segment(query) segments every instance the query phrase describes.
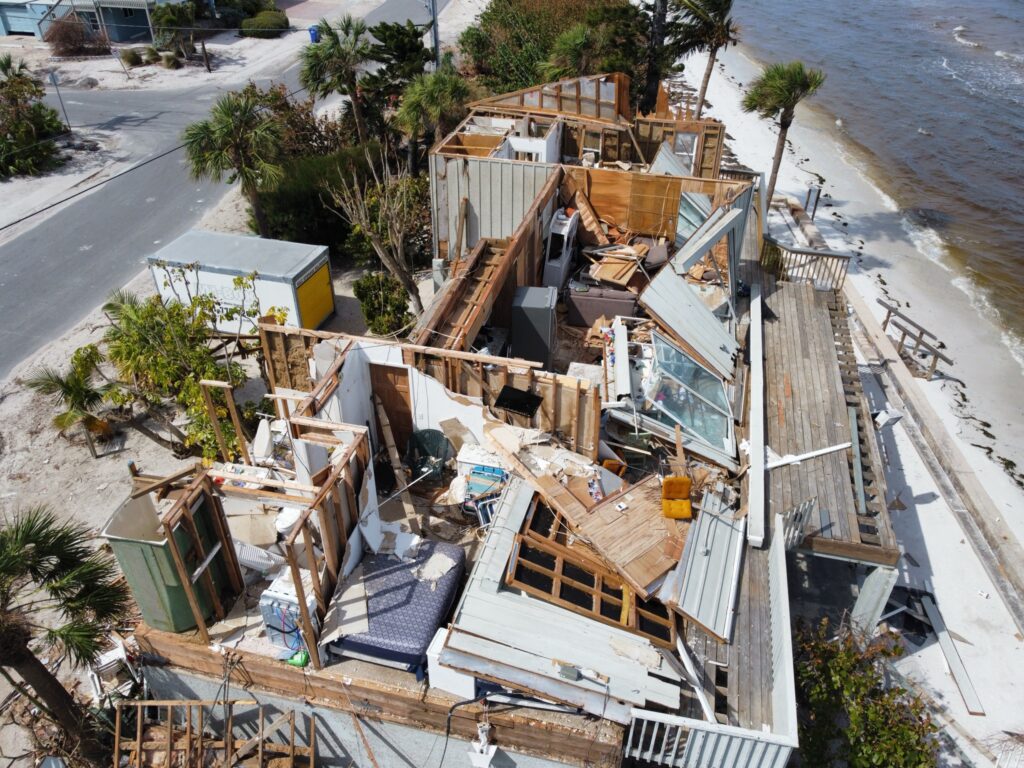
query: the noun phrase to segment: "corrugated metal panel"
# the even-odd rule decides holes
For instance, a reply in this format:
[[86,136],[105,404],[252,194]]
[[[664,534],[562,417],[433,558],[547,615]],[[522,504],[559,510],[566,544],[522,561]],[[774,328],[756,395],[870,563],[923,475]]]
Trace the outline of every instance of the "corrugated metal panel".
[[671,264],[678,274],[685,274],[701,258],[706,254],[724,237],[729,236],[730,250],[734,247],[734,242],[738,242],[739,227],[745,219],[745,210],[737,208],[727,209],[719,208],[711,213],[710,217],[690,236],[681,242],[677,235],[676,245],[679,249],[672,259]]
[[557,166],[553,165],[488,158],[449,158],[433,154],[431,178],[433,213],[437,228],[437,239],[454,244],[458,227],[459,201],[465,196],[468,200],[466,231],[463,243],[466,250],[470,250],[481,238],[510,238],[522,221],[527,211]]
[[651,313],[664,324],[667,330],[692,349],[725,380],[732,380],[734,371],[733,360],[740,346],[724,323],[711,312],[688,283],[671,268],[662,268],[640,295],[638,300]]
[[691,176],[684,160],[673,152],[671,147],[668,142],[663,141],[660,146],[649,168],[648,173],[684,177]]
[[693,730],[688,737],[683,763],[686,768],[784,768],[789,759],[791,748],[780,744],[731,734],[700,730]]
[[681,590],[677,598],[677,606],[680,611],[720,638],[729,641],[731,637],[736,594],[745,541],[745,517],[735,520],[731,511],[725,508],[720,496],[709,491],[704,494],[700,515],[687,537],[681,561]]

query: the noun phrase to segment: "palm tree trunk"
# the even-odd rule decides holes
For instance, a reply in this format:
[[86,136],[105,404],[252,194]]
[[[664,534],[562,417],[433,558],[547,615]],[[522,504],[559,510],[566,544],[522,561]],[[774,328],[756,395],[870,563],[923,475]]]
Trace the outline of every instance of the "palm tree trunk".
[[419,149],[418,145],[419,139],[419,131],[416,127],[411,133],[408,143],[408,161],[411,173],[414,177],[418,177],[420,173],[419,154]]
[[250,204],[258,232],[261,237],[270,238],[269,225],[263,207],[259,199],[259,193],[255,190],[248,190],[243,187],[243,193],[248,200]]
[[361,97],[358,91],[358,85],[354,77],[347,86],[348,94],[352,104],[353,117],[355,122],[359,145],[366,145],[366,129],[363,116]]
[[656,107],[659,87],[661,79],[661,58],[663,51],[667,10],[667,0],[655,0],[652,13],[651,28],[651,35],[648,45],[648,54],[646,78],[644,95],[640,105],[640,111],[646,114],[652,112]]
[[83,712],[71,695],[48,669],[28,648],[15,654],[18,660],[9,666],[31,687],[54,715],[59,725],[70,735],[78,741],[80,754],[91,763],[98,765],[106,765],[104,750],[88,727]]
[[168,440],[146,426],[143,422],[146,417],[134,417],[126,423],[141,434],[167,450],[174,452],[178,450],[181,444]]
[[780,121],[780,128],[774,156],[771,174],[769,179],[766,203],[770,205],[773,196],[781,161],[785,148],[788,130],[792,122],[792,117],[788,117],[784,114]]
[[708,61],[699,93],[695,111],[695,118],[700,120],[705,102],[706,94],[716,59],[718,48],[711,48]]

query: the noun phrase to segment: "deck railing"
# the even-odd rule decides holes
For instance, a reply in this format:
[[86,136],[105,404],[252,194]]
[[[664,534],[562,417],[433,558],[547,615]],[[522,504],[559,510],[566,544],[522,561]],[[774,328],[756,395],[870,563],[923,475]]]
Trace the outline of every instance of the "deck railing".
[[852,255],[827,250],[804,248],[782,243],[765,233],[761,257],[762,268],[773,274],[780,280],[795,282],[803,281],[811,282],[817,287],[827,290],[840,290],[844,283]]
[[721,180],[736,181],[743,181],[756,182],[762,175],[758,172],[743,170],[736,168],[731,169],[721,168],[719,172],[719,177]]
[[937,336],[900,311],[899,307],[881,299],[876,299],[877,303],[887,310],[881,328],[886,332],[891,327],[900,335],[897,344],[897,352],[902,354],[908,342],[912,342],[913,346],[910,353],[925,354],[930,357],[930,363],[925,377],[929,380],[934,376],[939,360],[949,365],[954,365],[954,360],[940,350],[944,346]]

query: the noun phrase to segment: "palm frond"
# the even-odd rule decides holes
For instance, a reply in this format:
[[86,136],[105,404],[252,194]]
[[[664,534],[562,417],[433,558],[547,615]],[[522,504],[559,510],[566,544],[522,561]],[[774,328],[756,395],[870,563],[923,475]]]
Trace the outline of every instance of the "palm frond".
[[[90,534],[86,526],[60,520],[46,506],[34,506],[0,523],[0,597],[3,609],[24,612],[24,618],[35,626],[45,623],[43,638],[46,642],[62,644],[77,665],[92,661],[98,652],[105,633],[103,624],[124,616],[130,604],[130,596],[114,561],[91,547]],[[45,612],[34,611],[32,606],[39,603],[41,593],[54,602],[56,610]]]
[[105,627],[98,622],[86,621],[72,621],[56,627],[47,628],[43,634],[43,641],[52,646],[60,646],[66,651],[74,666],[84,666],[94,662],[102,650],[102,641],[106,634]]
[[742,101],[742,108],[748,112],[755,112],[765,118],[790,115],[800,101],[814,94],[824,83],[826,76],[821,70],[807,68],[800,60],[787,63],[776,63],[766,66],[750,86]]

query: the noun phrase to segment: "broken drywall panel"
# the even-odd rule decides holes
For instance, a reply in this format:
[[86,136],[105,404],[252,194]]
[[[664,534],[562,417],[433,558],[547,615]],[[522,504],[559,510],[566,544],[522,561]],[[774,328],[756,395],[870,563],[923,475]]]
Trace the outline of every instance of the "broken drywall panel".
[[484,442],[484,424],[491,419],[486,414],[480,399],[464,395],[455,395],[450,392],[437,380],[420,372],[414,368],[408,366],[409,376],[409,384],[413,426],[416,430],[435,429],[443,432],[442,423],[455,419],[461,426],[460,434],[464,443],[468,433],[478,445]]
[[[297,482],[306,485],[315,485],[312,481],[313,476],[328,465],[328,452],[325,446],[299,438],[292,439],[293,454]],[[296,491],[294,493],[306,493]],[[312,493],[306,494],[312,497]]]

